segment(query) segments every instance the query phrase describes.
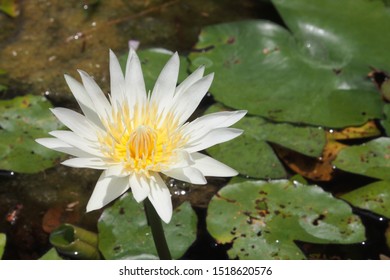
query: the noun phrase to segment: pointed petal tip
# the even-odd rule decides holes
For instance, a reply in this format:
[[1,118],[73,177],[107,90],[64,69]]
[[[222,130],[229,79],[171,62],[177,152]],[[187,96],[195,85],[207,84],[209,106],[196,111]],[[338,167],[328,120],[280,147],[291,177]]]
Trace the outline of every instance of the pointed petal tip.
[[234,112],[236,112],[236,115],[239,115],[239,117],[237,121],[237,122],[243,118],[244,117],[245,117],[248,112],[247,110],[239,110]]
[[[163,221],[167,224],[171,221],[173,212],[172,205],[170,202],[171,207],[165,207],[157,206],[156,203],[158,202],[153,201],[152,204],[155,209],[157,213],[161,219]],[[150,194],[148,197],[149,201],[150,200],[152,199]]]
[[163,217],[165,218],[161,217],[161,219],[167,224],[169,224],[171,220],[172,216],[171,214],[169,217]]
[[115,59],[117,59],[117,57],[115,53],[112,49],[109,49],[109,58],[110,60]]
[[213,72],[211,73],[210,73],[206,76],[210,76],[210,79],[213,80],[215,75],[215,73]]
[[91,206],[88,202],[88,205],[86,207],[86,213],[99,209],[100,208],[96,207]]
[[230,174],[229,174],[223,177],[234,177],[240,174],[239,173],[237,170],[233,169],[232,169]]
[[45,146],[43,143],[47,140],[42,140],[44,139],[48,139],[46,138],[38,138],[34,140],[35,142],[41,145]]
[[91,78],[89,74],[85,71],[80,69],[77,69],[77,71],[81,77],[81,78],[85,77],[86,78]]
[[179,55],[177,51],[176,50],[172,56],[172,58],[173,56],[175,60],[180,60]]

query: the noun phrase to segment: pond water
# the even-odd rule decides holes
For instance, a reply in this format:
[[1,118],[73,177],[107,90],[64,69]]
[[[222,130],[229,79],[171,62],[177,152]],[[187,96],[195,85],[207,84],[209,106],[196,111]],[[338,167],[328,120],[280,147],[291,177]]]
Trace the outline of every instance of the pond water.
[[[64,73],[77,77],[76,69],[82,69],[92,75],[106,93],[108,89],[108,48],[119,54],[127,53],[129,40],[139,41],[141,48],[156,47],[179,51],[182,55],[191,50],[202,27],[216,23],[233,21],[251,18],[269,19],[281,23],[279,16],[271,5],[265,1],[246,0],[242,1],[195,0],[183,1],[134,0],[130,1],[118,0],[107,1],[101,0],[38,0],[36,1],[17,1],[18,17],[12,18],[0,12],[0,68],[7,72],[6,78],[2,78],[8,86],[0,98],[7,99],[28,93],[45,96],[56,106],[72,108],[77,110],[77,105],[63,78]],[[49,234],[55,227],[64,222],[72,223],[91,230],[96,231],[96,222],[102,211],[85,213],[85,206],[99,176],[99,171],[69,168],[60,165],[36,174],[18,174],[5,170],[0,172],[0,232],[7,233],[7,245],[3,259],[37,259],[51,247],[48,241]],[[198,238],[184,258],[196,259],[219,258],[227,258],[226,252],[227,246],[217,245],[205,230],[205,210],[210,199],[227,180],[213,179],[205,186],[198,187],[172,180],[170,182],[175,205],[188,199],[196,210],[200,220]],[[305,244],[300,244],[303,251],[311,254],[311,258],[377,258],[379,254],[386,252],[383,234],[388,223],[369,213],[357,210],[371,230],[367,232],[368,241],[363,244],[337,246]],[[203,109],[213,101],[209,95],[203,102]],[[341,176],[341,180],[349,180],[348,176]],[[330,190],[335,186],[329,185]]]

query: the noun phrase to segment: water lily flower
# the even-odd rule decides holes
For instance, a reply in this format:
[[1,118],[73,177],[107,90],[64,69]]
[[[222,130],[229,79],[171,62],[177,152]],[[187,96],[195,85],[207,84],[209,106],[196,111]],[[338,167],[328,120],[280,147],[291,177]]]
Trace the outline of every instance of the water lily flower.
[[194,184],[206,184],[205,176],[220,176],[225,177],[238,175],[235,170],[208,156],[198,152],[214,145],[233,139],[241,134],[241,130],[228,127],[239,121],[247,111],[218,112],[200,117],[190,122],[187,122],[207,92],[213,80],[213,74],[204,76],[204,67],[200,67],[177,86],[179,67],[179,57],[177,53],[173,54],[162,70],[151,93],[146,91],[140,61],[135,51],[130,49],[124,75],[114,53],[110,50],[110,94],[108,99],[92,77],[83,71],[79,71],[82,83],[65,74],[66,82],[82,110],[83,114],[64,108],[53,108],[52,112],[70,131],[53,131],[49,134],[55,138],[37,138],[37,142],[51,149],[75,156],[61,163],[65,165],[78,168],[90,168],[103,170],[87,205],[87,211],[99,209],[120,196],[130,188],[136,201],[140,202],[148,198],[163,221],[168,223],[172,215],[172,205],[170,192],[160,174]]

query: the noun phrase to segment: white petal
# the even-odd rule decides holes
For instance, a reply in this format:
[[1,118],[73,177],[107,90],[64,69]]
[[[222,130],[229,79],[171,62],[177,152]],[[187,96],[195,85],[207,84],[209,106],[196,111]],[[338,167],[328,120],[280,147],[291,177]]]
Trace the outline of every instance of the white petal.
[[135,104],[145,104],[146,100],[146,93],[145,84],[142,72],[141,64],[139,59],[135,51],[131,48],[129,52],[126,68],[125,79],[125,83],[126,93],[125,93],[130,109],[132,109]]
[[237,137],[243,133],[243,130],[239,129],[231,128],[219,128],[211,131],[197,142],[198,143],[191,143],[186,146],[185,149],[187,152],[191,153],[206,149],[217,144],[222,143],[228,141]]
[[178,76],[180,63],[178,54],[176,52],[169,60],[164,67],[161,72],[154,86],[151,98],[151,102],[158,105],[158,113],[160,113],[166,108],[168,104],[171,104],[176,87]]
[[165,184],[165,183],[158,174],[154,174],[151,178],[150,183],[150,193],[148,196],[148,198],[154,207],[156,211],[160,217],[165,223],[169,223],[171,219],[172,215],[172,210],[173,212],[172,205],[171,196],[169,190]]
[[80,149],[92,155],[98,156],[98,157],[102,156],[102,154],[100,150],[96,147],[94,142],[91,142],[86,139],[85,139],[70,131],[53,131],[49,133],[49,134],[72,146]]
[[129,176],[128,172],[126,172],[121,164],[117,164],[112,166],[111,166],[106,169],[105,172],[105,173],[107,177],[120,177]]
[[148,179],[143,175],[141,175],[134,173],[132,175],[131,173],[129,180],[134,199],[138,202],[140,202],[144,200],[150,193],[150,186],[149,179]]
[[173,107],[174,113],[178,119],[180,124],[184,123],[192,114],[196,109],[207,92],[211,85],[213,78],[213,74],[209,74],[196,82],[192,85],[184,92],[180,96],[177,100]]
[[77,157],[90,157],[94,156],[84,151],[70,145],[56,138],[40,138],[35,140],[38,143],[44,146],[53,150],[68,154]]
[[247,112],[248,111],[243,110],[239,111],[227,111],[214,113],[210,114],[200,117],[189,123],[183,128],[183,134],[190,137],[188,144],[192,143],[203,137],[212,130],[218,128],[222,128],[230,126],[234,124],[244,117]]
[[87,212],[102,208],[104,206],[120,196],[128,190],[129,186],[129,182],[128,177],[107,177],[104,171],[98,181],[87,205]]
[[163,171],[162,173],[168,176],[176,179],[194,184],[206,184],[207,182],[204,176],[198,169],[191,167],[185,167],[183,168],[178,168],[167,171]]
[[175,99],[181,96],[182,93],[184,92],[191,86],[196,82],[202,78],[204,73],[204,68],[205,67],[201,66],[192,73],[181,83],[177,86],[175,93]]
[[115,107],[117,103],[119,103],[123,102],[124,98],[125,86],[125,81],[123,73],[119,62],[115,54],[114,54],[111,49],[109,53],[110,57],[110,88],[112,100],[111,104]]
[[195,164],[191,167],[194,167],[200,171],[201,171],[204,176],[230,177],[235,176],[239,173],[238,172],[230,167],[206,155],[199,153],[193,153],[191,155],[195,162]]
[[176,152],[176,161],[174,164],[170,164],[169,166],[169,170],[172,169],[187,167],[195,163],[190,155],[191,154],[184,150],[180,150]]
[[91,99],[95,109],[98,115],[102,118],[106,119],[107,117],[111,112],[111,108],[110,104],[104,94],[100,88],[96,83],[93,78],[89,76],[86,72],[80,70],[78,71],[82,79],[82,81],[87,92]]
[[95,132],[97,128],[92,126],[90,122],[86,118],[86,117],[76,112],[69,109],[63,108],[55,108],[51,109],[52,113],[65,125],[74,132],[78,135],[92,141],[98,141],[97,136]]
[[79,168],[84,168],[99,169],[103,170],[108,168],[108,166],[106,162],[99,158],[74,158],[63,161],[62,164],[70,167]]
[[87,93],[83,85],[71,77],[67,75],[65,75],[65,79],[69,87],[77,101],[81,109],[86,117],[96,125],[101,128],[103,127],[98,115],[95,111],[95,110],[94,106],[90,97]]

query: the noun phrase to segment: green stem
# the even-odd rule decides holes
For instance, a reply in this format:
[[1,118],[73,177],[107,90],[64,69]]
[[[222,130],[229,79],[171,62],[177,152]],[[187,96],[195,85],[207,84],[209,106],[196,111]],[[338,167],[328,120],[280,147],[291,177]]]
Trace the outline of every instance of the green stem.
[[148,223],[151,228],[152,233],[155,245],[160,259],[163,260],[170,260],[172,259],[166,240],[163,227],[162,228],[162,223],[160,218],[153,206],[149,200],[150,199],[145,199],[144,203],[144,207]]

